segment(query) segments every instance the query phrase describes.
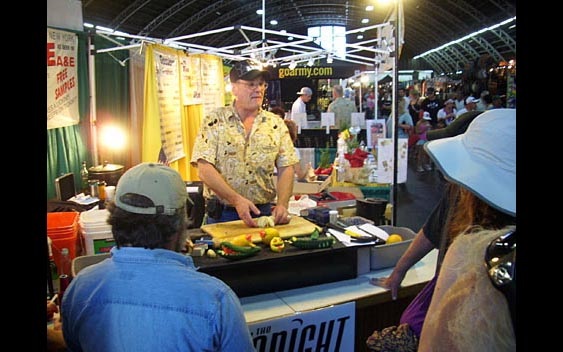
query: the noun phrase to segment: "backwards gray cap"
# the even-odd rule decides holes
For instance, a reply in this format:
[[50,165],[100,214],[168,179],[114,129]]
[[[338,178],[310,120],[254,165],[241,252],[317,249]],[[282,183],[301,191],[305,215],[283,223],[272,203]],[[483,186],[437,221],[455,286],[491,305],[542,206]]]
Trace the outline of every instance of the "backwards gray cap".
[[[118,207],[129,212],[139,214],[159,214],[172,215],[176,214],[177,210],[186,206],[188,195],[185,184],[180,174],[175,170],[162,164],[152,163],[145,162],[137,165],[128,170],[122,175],[117,184],[116,189],[115,202]],[[135,194],[144,196],[150,199],[156,205],[152,207],[140,207],[124,203],[122,196],[128,194]]]

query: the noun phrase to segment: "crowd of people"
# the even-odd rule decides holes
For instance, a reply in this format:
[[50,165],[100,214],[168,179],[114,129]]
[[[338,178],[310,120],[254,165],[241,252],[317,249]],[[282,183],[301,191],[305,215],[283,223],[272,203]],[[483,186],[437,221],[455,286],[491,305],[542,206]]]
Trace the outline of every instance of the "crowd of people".
[[[467,105],[480,101],[471,97],[464,98],[466,113],[456,114],[457,98],[442,103],[430,87],[423,102],[416,91],[399,95],[399,137],[408,138],[413,132],[419,135],[417,144],[423,170],[432,162],[449,182],[443,196],[389,276],[372,280],[373,284],[388,288],[395,300],[408,270],[434,248],[439,250],[435,276],[405,310],[398,325],[374,333],[365,341],[369,349],[375,351],[515,351],[516,327],[511,314],[512,302],[491,283],[482,261],[486,245],[516,230],[516,138],[516,109],[494,109],[487,105],[484,112]],[[230,287],[220,280],[197,270],[191,257],[185,255],[188,194],[180,173],[167,166],[156,163],[141,163],[127,170],[119,179],[114,199],[107,204],[115,245],[109,258],[83,269],[72,281],[64,293],[60,308],[47,301],[47,320],[60,313],[49,340],[60,349],[62,344],[71,351],[177,350],[196,351],[255,351],[239,299]],[[290,116],[303,110],[313,93],[310,87],[302,87],[289,115],[281,109],[266,112],[262,105],[269,78],[268,72],[246,61],[236,62],[230,72],[234,100],[232,104],[215,110],[204,118],[194,144],[191,161],[204,185],[207,223],[241,220],[249,227],[258,227],[256,217],[271,214],[276,225],[289,223],[288,205],[295,177],[305,178],[309,168],[302,170],[295,143],[297,126]],[[329,111],[334,112],[336,125],[344,125],[356,106],[343,97],[343,87],[335,85]],[[490,334],[482,334],[482,327],[490,327]]]

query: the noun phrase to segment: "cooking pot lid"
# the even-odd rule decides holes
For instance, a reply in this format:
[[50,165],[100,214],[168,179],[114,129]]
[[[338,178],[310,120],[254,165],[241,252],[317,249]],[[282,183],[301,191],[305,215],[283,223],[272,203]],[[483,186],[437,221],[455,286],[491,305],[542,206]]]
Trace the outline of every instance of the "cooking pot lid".
[[122,170],[124,166],[123,165],[115,164],[105,163],[102,165],[93,166],[89,168],[89,172],[96,172],[100,173],[109,172],[113,172],[117,171]]

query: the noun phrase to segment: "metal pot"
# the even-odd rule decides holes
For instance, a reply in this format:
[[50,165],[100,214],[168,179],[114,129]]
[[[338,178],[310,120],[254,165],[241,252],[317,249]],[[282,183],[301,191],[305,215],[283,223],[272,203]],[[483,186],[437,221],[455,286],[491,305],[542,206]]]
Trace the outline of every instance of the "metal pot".
[[107,186],[116,186],[119,179],[124,171],[124,165],[112,164],[106,162],[102,165],[94,166],[88,169],[88,179],[95,179],[106,182]]
[[382,198],[367,198],[363,199],[356,199],[356,215],[369,219],[373,221],[375,225],[380,225],[384,223],[384,215],[385,211],[388,201]]

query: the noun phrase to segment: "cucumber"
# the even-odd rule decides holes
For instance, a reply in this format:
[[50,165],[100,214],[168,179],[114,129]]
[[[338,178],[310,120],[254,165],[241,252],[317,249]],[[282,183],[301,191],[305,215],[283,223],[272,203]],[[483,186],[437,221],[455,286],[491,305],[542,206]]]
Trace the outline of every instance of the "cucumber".
[[303,249],[316,249],[331,248],[336,240],[332,237],[327,237],[319,238],[321,237],[313,238],[298,238],[294,237],[288,242],[292,245],[298,248]]

